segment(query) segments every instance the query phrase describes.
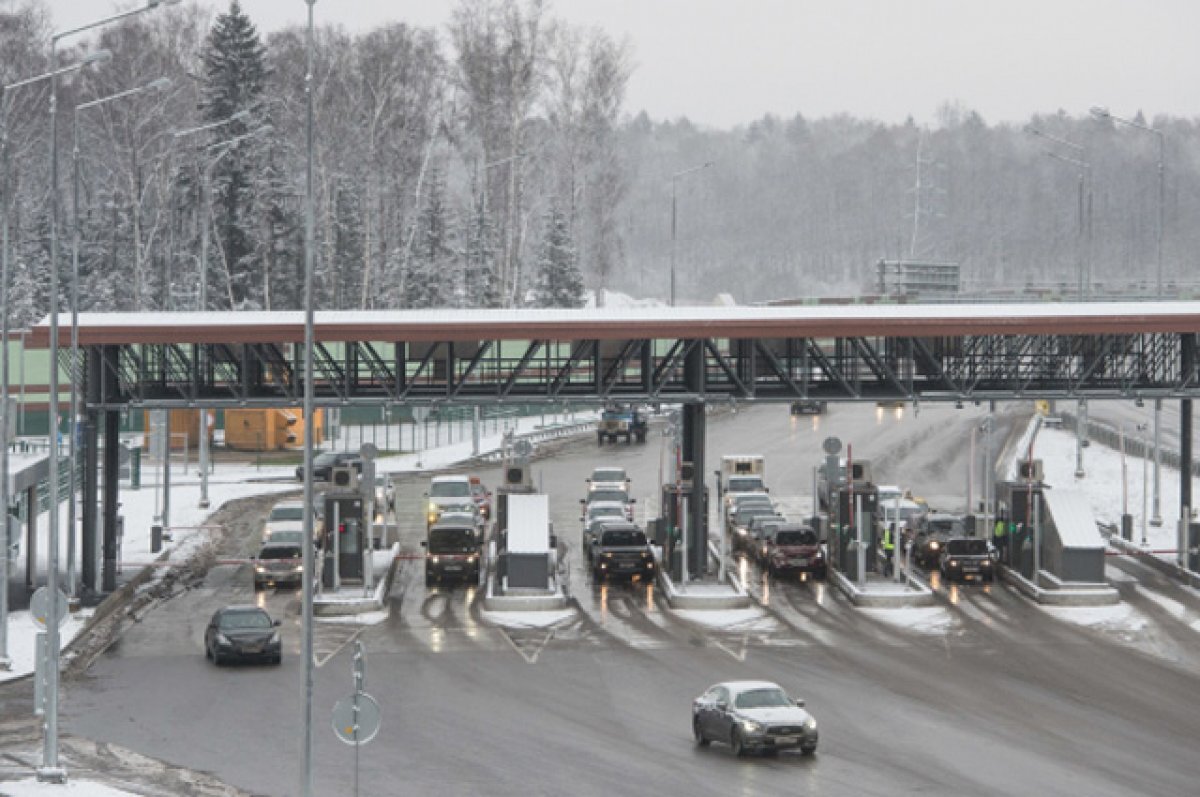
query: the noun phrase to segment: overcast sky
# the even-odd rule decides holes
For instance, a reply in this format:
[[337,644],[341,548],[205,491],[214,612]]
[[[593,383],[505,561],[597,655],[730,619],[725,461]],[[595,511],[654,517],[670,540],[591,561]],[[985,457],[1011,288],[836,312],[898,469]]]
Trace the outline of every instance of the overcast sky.
[[[767,113],[814,118],[841,112],[898,123],[910,115],[920,123],[931,123],[940,104],[955,101],[979,112],[987,122],[1020,122],[1035,113],[1085,114],[1090,105],[1107,105],[1118,115],[1166,113],[1190,118],[1200,115],[1200,37],[1200,0],[552,0],[551,13],[577,24],[598,26],[631,43],[636,67],[630,81],[626,106],[633,113],[643,109],[656,119],[684,117],[719,128],[749,122]],[[335,22],[355,32],[395,20],[444,30],[454,0],[317,0],[316,24]],[[263,33],[307,20],[305,0],[242,0],[242,6]],[[115,6],[107,0],[49,0],[59,29],[88,23]],[[221,10],[228,7],[226,0],[200,0]]]

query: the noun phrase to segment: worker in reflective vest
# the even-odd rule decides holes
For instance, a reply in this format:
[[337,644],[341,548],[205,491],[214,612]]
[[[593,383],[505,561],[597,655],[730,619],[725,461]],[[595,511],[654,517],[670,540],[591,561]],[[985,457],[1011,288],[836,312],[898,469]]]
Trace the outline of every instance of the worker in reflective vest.
[[895,523],[885,525],[882,536],[882,546],[886,560],[885,573],[890,576],[895,546]]

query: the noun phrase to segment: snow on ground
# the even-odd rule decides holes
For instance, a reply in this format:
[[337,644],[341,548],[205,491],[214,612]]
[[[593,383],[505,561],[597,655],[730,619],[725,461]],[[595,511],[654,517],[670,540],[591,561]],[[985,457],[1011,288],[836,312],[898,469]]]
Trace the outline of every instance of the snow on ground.
[[0,797],[47,797],[61,795],[72,795],[78,797],[137,797],[136,793],[122,790],[92,780],[71,778],[64,784],[40,783],[34,777],[18,781],[0,782]]
[[[0,683],[35,671],[36,635],[41,629],[34,623],[31,613],[26,610],[9,614],[8,639],[8,652],[11,662],[11,668],[7,671],[0,670]],[[87,618],[91,616],[91,610],[86,610],[73,614],[68,614],[60,628],[60,636],[64,645],[76,635],[83,627]],[[0,796],[5,793],[0,789]]]
[[497,611],[481,610],[481,617],[490,624],[517,629],[542,628],[550,627],[574,618],[577,610],[571,608],[554,611],[529,611],[525,612],[511,611]]
[[858,611],[875,620],[916,632],[927,634],[941,634],[952,630],[957,624],[954,618],[946,608],[941,606],[931,607],[883,608],[860,608]]
[[1147,626],[1148,622],[1147,618],[1128,604],[1124,602],[1109,606],[1086,607],[1054,606],[1040,606],[1042,611],[1059,620],[1103,631],[1125,631],[1132,632],[1141,630]]
[[779,628],[778,622],[760,609],[752,607],[744,609],[713,610],[703,609],[690,610],[680,609],[674,610],[675,615],[687,621],[714,629],[730,631],[773,631]]

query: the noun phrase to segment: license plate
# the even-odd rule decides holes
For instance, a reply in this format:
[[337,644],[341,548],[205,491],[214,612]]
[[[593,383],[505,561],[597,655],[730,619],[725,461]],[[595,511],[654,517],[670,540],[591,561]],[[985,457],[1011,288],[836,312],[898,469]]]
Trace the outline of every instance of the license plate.
[[809,560],[806,558],[796,558],[791,560],[791,564],[797,566],[806,566],[809,564]]
[[779,736],[774,738],[774,740],[777,745],[784,745],[797,744],[799,741],[799,737],[795,736]]
[[443,569],[447,571],[458,571],[463,568],[459,565],[446,565]]
[[248,645],[243,648],[243,652],[250,653],[258,653],[262,651],[262,645]]

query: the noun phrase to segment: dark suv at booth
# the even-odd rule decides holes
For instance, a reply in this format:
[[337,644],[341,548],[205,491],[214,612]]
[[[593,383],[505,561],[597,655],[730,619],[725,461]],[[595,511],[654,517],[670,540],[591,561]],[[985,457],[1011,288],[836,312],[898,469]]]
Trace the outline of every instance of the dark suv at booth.
[[982,538],[952,538],[947,540],[942,548],[939,559],[939,568],[942,575],[946,580],[957,580],[961,581],[977,578],[987,581],[992,581],[994,577],[994,566],[987,540]]

